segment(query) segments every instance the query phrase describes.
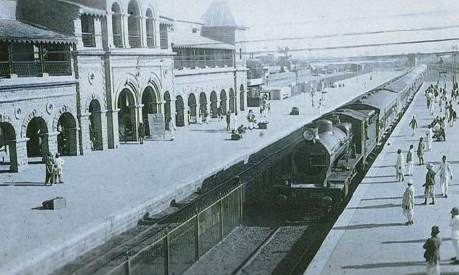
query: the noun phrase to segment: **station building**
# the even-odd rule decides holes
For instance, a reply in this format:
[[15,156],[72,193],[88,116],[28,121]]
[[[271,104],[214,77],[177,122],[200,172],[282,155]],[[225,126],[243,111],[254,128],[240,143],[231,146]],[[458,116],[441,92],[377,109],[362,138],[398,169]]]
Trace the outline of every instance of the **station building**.
[[161,15],[156,2],[145,0],[5,0],[1,2],[0,57],[0,136],[1,162],[9,164],[9,171],[18,171],[32,161],[37,161],[46,153],[69,155],[87,154],[92,151],[116,148],[123,142],[138,142],[139,125],[142,121],[147,136],[153,135],[155,130],[149,128],[149,115],[156,115],[163,120],[167,130],[167,120],[172,119],[178,127],[198,122],[201,114],[207,112],[213,117],[217,117],[217,108],[234,113],[247,108],[247,71],[242,53],[243,49],[237,42],[244,29],[236,23],[229,9],[219,4],[211,6],[201,20],[189,21]]
[[0,169],[15,172],[21,171],[30,161],[41,161],[42,155],[49,152],[59,152],[63,155],[75,155],[79,153],[79,134],[77,104],[77,82],[75,77],[74,62],[71,51],[75,42],[74,38],[18,21],[15,15],[17,4],[13,1],[4,1],[0,7],[0,144],[2,163]]
[[173,89],[173,54],[167,36],[169,23],[161,21],[154,2],[145,0],[107,0],[95,1],[73,0],[19,0],[17,9],[21,19],[46,27],[59,33],[75,37],[76,43],[74,54],[75,60],[75,72],[78,82],[78,117],[81,127],[81,151],[102,150],[108,148],[117,148],[121,142],[138,141],[139,123],[143,121],[148,135],[148,114],[160,113],[169,118],[174,111],[170,108]]

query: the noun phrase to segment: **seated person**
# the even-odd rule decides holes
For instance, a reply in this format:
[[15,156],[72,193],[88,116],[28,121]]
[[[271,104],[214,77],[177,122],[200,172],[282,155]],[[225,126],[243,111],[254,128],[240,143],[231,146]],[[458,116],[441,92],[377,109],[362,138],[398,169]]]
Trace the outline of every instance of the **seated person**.
[[243,126],[245,125],[241,125],[237,128],[237,132],[240,134],[241,134],[245,133],[247,128],[245,127]]
[[232,130],[231,139],[232,140],[238,140],[242,138],[242,135],[237,132],[236,130]]
[[436,141],[444,141],[446,140],[446,136],[445,129],[442,127],[437,128],[439,129],[434,129],[433,132],[434,132],[433,139],[434,137]]

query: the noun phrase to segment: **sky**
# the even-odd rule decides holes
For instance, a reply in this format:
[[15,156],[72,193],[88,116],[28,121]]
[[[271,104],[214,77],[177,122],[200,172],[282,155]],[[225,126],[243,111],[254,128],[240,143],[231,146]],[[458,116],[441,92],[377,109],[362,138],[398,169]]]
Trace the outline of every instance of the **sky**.
[[[237,21],[242,25],[247,27],[245,40],[252,43],[246,43],[248,52],[263,49],[269,51],[280,47],[299,48],[310,48],[357,43],[381,43],[388,40],[397,41],[459,37],[459,5],[458,0],[313,0],[227,0]],[[160,13],[177,18],[192,20],[198,20],[214,0],[168,0],[159,2]],[[320,35],[335,35],[353,33],[384,31],[395,31],[404,29],[405,32],[377,35],[356,36],[330,39],[317,39],[313,37]],[[297,37],[304,39],[283,41],[277,39]],[[450,49],[458,41],[454,41],[443,46]],[[252,42],[260,39],[272,40],[268,42],[264,41]],[[431,27],[437,28],[437,30],[425,30]],[[406,30],[420,30],[407,32]],[[441,29],[446,26],[446,30]]]

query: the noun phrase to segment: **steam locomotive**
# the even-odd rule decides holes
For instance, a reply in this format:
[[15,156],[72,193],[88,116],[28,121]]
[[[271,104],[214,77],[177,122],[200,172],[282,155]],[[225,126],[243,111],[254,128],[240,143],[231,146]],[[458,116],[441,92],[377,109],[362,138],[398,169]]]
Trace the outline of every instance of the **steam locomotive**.
[[288,178],[280,187],[279,194],[290,202],[301,204],[319,203],[324,206],[335,207],[347,199],[351,187],[356,176],[365,172],[374,160],[416,93],[422,85],[427,67],[422,65],[411,70],[391,81],[354,99],[307,125],[303,135],[303,140],[295,146],[290,156],[290,172]]

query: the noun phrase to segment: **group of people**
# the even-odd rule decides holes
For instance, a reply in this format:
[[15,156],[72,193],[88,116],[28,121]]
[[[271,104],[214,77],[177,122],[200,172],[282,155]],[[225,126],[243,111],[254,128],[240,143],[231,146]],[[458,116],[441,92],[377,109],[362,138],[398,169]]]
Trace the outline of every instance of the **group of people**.
[[51,153],[47,153],[45,157],[45,166],[46,172],[45,185],[50,186],[57,183],[63,183],[63,172],[64,160],[57,152],[54,157]]
[[[456,100],[458,94],[457,89],[457,83],[455,83],[451,96],[451,100],[448,101],[445,83],[445,88],[439,88],[438,84],[432,85],[426,90],[427,107],[433,116],[434,112],[434,106],[438,101],[439,109],[439,114],[427,127],[425,137],[421,136],[418,143],[416,152],[419,165],[425,165],[424,152],[432,150],[432,140],[441,141],[446,141],[446,117],[448,117],[449,126],[453,128],[456,115],[452,102]],[[414,224],[414,197],[415,190],[412,177],[406,181],[405,176],[413,176],[414,162],[414,145],[411,144],[406,155],[406,161],[401,149],[397,149],[397,158],[395,166],[396,172],[396,179],[400,182],[407,182],[407,186],[404,192],[402,200],[402,208],[403,214],[406,218],[406,225],[410,225]],[[430,205],[435,205],[435,187],[438,179],[441,189],[442,198],[448,198],[449,185],[453,182],[453,171],[451,165],[448,161],[447,156],[443,154],[440,164],[435,166],[431,163],[427,163],[426,168],[425,181],[423,185],[424,189],[424,200],[423,205],[427,205],[430,198]],[[439,255],[440,239],[437,237],[440,231],[438,226],[433,226],[431,236],[424,245],[425,252],[424,256],[427,263],[427,274],[439,274]],[[459,264],[459,209],[455,206],[451,211],[452,219],[451,217],[452,239],[456,255],[451,259],[453,264]],[[418,123],[414,115],[409,123],[412,135],[414,136],[418,127]]]

